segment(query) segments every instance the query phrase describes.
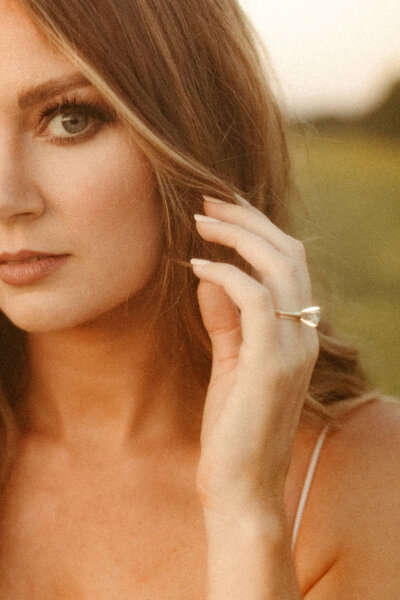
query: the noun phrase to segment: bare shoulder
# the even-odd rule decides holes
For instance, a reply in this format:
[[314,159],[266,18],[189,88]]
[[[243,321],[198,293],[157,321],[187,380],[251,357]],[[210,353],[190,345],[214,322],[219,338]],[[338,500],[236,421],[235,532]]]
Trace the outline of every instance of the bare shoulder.
[[349,411],[342,421],[342,427],[338,430],[352,435],[356,429],[359,436],[367,435],[369,439],[371,435],[375,439],[390,440],[390,430],[394,433],[400,428],[400,400],[394,397],[382,396],[382,399],[366,403],[353,410]]
[[349,600],[384,598],[388,600],[397,599],[400,587],[400,402],[390,398],[357,407],[343,418],[341,428],[330,431],[326,439],[305,518],[299,561],[302,574],[302,588],[308,600],[335,599],[341,595]]
[[[322,474],[323,481],[328,482],[334,498],[342,502],[343,510],[339,522],[344,529],[343,534],[351,530],[355,536],[356,528],[360,527],[360,534],[378,536],[375,523],[383,524],[390,519],[392,526],[396,516],[400,516],[400,402],[388,399],[364,405],[351,412],[343,420],[342,426],[339,430],[332,432],[327,441],[325,470]],[[337,484],[332,491],[332,480]]]
[[[393,398],[384,397],[379,401],[370,402],[351,411],[344,417],[340,428],[332,431],[328,438],[327,449],[332,465],[338,463],[343,471],[348,473],[354,479],[368,485],[365,469],[370,473],[379,473],[382,478],[382,468],[388,476],[395,476],[398,481],[398,473],[394,473],[386,468],[395,464],[400,464],[399,444],[400,440],[400,401]],[[385,490],[381,486],[380,493]]]

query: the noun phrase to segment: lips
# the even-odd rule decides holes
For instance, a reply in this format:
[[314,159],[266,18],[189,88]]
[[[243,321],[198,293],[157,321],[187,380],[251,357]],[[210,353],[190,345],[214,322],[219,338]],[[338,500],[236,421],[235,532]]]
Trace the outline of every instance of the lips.
[[17,264],[35,262],[41,258],[48,257],[57,256],[56,254],[46,253],[30,250],[22,250],[15,253],[4,253],[0,255],[0,264]]
[[8,260],[0,262],[0,264],[13,264],[30,263],[35,262],[39,260],[39,256],[36,256],[29,259],[20,260],[22,259],[16,260]]
[[53,254],[28,250],[23,250],[16,253],[4,253],[0,255],[0,280],[7,285],[18,287],[36,284],[59,270],[65,262],[69,259],[70,255],[66,254]]

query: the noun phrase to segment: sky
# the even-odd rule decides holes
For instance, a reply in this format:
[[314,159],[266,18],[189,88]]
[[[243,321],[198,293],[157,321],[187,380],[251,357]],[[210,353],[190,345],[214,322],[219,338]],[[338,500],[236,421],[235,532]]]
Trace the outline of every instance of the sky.
[[273,67],[279,81],[288,110],[300,116],[327,113],[351,113],[367,110],[382,98],[393,80],[400,77],[400,0],[239,0],[242,7],[249,16],[261,35],[268,50]]

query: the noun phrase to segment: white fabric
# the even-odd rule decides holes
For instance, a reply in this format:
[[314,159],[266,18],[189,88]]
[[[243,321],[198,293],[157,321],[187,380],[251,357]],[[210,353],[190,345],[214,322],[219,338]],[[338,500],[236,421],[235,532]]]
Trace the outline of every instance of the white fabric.
[[291,543],[292,552],[294,551],[301,522],[307,500],[320,453],[325,437],[329,428],[328,424],[320,433],[316,442],[310,461],[306,476],[305,478],[298,505],[292,533],[292,545]]

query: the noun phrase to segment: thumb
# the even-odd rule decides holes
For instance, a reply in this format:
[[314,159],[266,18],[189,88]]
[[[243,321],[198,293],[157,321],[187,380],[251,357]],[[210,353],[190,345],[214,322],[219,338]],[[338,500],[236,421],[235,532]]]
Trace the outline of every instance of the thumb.
[[236,365],[242,340],[239,311],[235,305],[222,287],[210,282],[202,280],[199,284],[197,292],[200,310],[204,325],[210,337],[212,346],[213,356],[213,374],[215,375],[222,370],[233,369]]

